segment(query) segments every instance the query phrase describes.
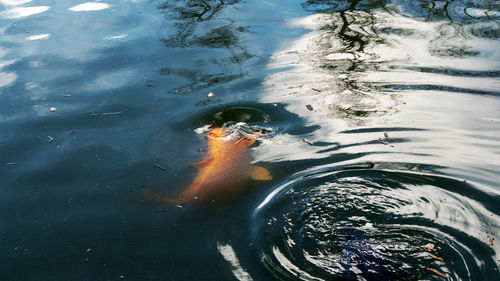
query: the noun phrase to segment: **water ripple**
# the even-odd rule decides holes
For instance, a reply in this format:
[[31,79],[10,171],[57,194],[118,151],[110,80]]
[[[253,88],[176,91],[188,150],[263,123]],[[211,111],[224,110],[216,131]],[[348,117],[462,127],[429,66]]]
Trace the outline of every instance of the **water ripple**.
[[493,250],[487,245],[486,234],[496,230],[500,211],[498,207],[487,204],[487,211],[482,202],[499,198],[485,193],[472,200],[466,190],[475,188],[466,182],[433,174],[383,170],[377,168],[369,169],[362,165],[340,166],[306,174],[302,174],[277,186],[255,210],[252,228],[252,239],[266,268],[280,279],[297,280],[410,280],[439,278],[441,274],[449,280],[493,280],[499,276]]

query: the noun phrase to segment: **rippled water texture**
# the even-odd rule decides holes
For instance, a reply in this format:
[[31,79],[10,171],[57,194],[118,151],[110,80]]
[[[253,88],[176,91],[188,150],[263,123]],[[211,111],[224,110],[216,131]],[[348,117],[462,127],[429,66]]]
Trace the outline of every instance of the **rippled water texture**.
[[[321,280],[326,279],[383,280],[417,280],[428,277],[430,267],[445,274],[452,280],[475,278],[481,279],[481,275],[487,272],[493,276],[496,272],[496,263],[487,257],[492,250],[481,241],[467,237],[470,232],[487,225],[489,220],[482,215],[489,213],[488,209],[465,196],[472,187],[468,184],[455,179],[435,176],[429,174],[381,170],[376,167],[360,167],[353,166],[340,169],[323,170],[316,174],[303,175],[282,185],[256,209],[253,240],[264,263],[275,275],[289,279]],[[431,254],[425,248],[429,243],[436,247]],[[460,240],[468,240],[467,244],[462,244]]]
[[[499,280],[500,183],[500,9],[496,1],[297,1],[144,0],[64,1],[0,0],[0,280],[487,280]],[[207,130],[241,121],[267,132],[250,149],[253,164],[270,170],[271,181],[249,181],[242,192],[221,203],[175,205],[153,200],[144,193],[173,198],[191,184],[200,171],[192,166],[207,154]]]

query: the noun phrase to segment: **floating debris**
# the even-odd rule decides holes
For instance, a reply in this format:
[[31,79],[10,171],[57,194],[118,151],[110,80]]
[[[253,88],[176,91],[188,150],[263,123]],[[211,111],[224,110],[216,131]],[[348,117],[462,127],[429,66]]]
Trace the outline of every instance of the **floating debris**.
[[89,248],[85,251],[88,253],[92,253],[93,251],[93,249],[91,248]]
[[302,138],[302,141],[310,145],[313,145],[313,143],[304,138]]
[[209,91],[208,96],[209,98],[214,96],[214,93],[210,92]]
[[322,92],[322,91],[318,89],[313,88],[311,89],[317,92]]
[[444,261],[444,259],[440,257],[435,256],[431,254],[429,254],[430,257],[434,259],[441,260],[439,261]]
[[379,137],[378,141],[383,144],[385,145],[389,145],[389,146],[394,147],[392,144],[391,146],[389,142],[385,141],[380,138]]
[[435,245],[431,243],[429,243],[427,244],[423,247],[429,251],[433,251],[435,247]]
[[48,142],[50,143],[54,141],[54,140],[51,136],[47,136],[47,137],[49,141]]
[[55,112],[57,109],[55,107],[51,107],[50,110],[51,112]]
[[446,275],[434,269],[430,268],[427,267],[426,269],[438,275],[443,278],[447,278]]
[[388,138],[388,135],[385,131],[384,133],[384,137],[387,138]]
[[307,103],[306,108],[311,111],[313,110],[313,107],[309,104],[308,105]]
[[159,165],[160,164],[153,163],[153,166],[163,171],[167,170],[166,169]]
[[378,138],[379,142],[385,145],[389,145],[389,143],[388,142],[383,140],[379,138],[379,140]]
[[121,114],[127,111],[125,110],[117,112],[96,113],[91,113],[92,117],[98,116],[102,116],[117,115]]

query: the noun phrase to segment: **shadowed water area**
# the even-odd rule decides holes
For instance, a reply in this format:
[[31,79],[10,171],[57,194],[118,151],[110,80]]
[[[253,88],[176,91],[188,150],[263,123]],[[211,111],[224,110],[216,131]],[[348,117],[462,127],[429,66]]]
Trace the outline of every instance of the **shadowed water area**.
[[[0,0],[0,280],[53,280],[500,280],[500,85],[500,9],[496,1],[194,1],[188,0],[60,1]],[[200,171],[191,165],[207,156],[206,131],[233,122],[243,122],[267,132],[250,147],[251,164],[269,169],[273,180],[245,182],[242,191],[221,202],[175,204],[151,200],[145,192],[173,198],[189,186]]]

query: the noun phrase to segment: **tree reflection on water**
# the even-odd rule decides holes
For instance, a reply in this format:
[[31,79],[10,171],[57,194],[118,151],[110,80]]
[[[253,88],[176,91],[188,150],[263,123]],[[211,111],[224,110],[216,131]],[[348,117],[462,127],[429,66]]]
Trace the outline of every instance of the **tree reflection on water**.
[[224,7],[238,3],[238,1],[203,1],[190,0],[186,1],[167,1],[158,7],[165,11],[167,18],[174,21],[175,33],[163,39],[166,48],[204,48],[205,50],[198,50],[194,56],[196,60],[190,66],[188,62],[181,66],[177,65],[170,67],[165,67],[160,70],[161,75],[178,75],[189,82],[169,91],[175,94],[187,94],[193,91],[229,82],[244,76],[245,71],[242,65],[244,61],[254,57],[247,50],[239,41],[239,33],[245,32],[245,28],[227,18],[223,20],[217,18],[217,15],[221,14]]
[[[306,27],[312,29],[315,34],[307,44],[308,48],[300,53],[300,62],[326,74],[328,78],[322,80],[323,94],[329,105],[324,116],[332,118],[339,118],[362,125],[372,117],[397,112],[401,102],[396,94],[410,90],[432,90],[485,94],[495,94],[495,89],[487,87],[480,87],[478,83],[463,83],[471,72],[476,77],[498,77],[499,73],[488,61],[495,61],[498,52],[492,39],[498,39],[498,19],[500,15],[494,8],[492,1],[328,1],[308,0],[301,5],[306,10],[316,14],[312,24]],[[446,74],[443,76],[433,75],[437,73]]]
[[[494,8],[493,1],[327,1],[310,0],[296,3],[312,15],[302,26],[312,31],[291,43],[288,48],[270,56],[269,73],[263,84],[267,96],[279,93],[279,99],[299,101],[299,96],[310,96],[310,88],[321,88],[321,93],[315,93],[314,100],[324,100],[318,107],[326,118],[340,119],[359,125],[364,124],[373,117],[396,113],[402,102],[398,98],[401,91],[416,90],[432,90],[487,94],[495,93],[494,89],[482,87],[477,83],[467,83],[468,73],[474,73],[473,77],[498,77],[499,73],[488,62],[496,60],[497,52],[493,39],[499,39],[498,19],[500,15]],[[194,91],[227,84],[254,72],[249,63],[257,57],[249,50],[253,47],[241,39],[253,32],[232,13],[238,1],[167,1],[159,6],[170,21],[174,21],[172,32],[162,40],[170,50],[178,50],[185,59],[182,64],[174,63],[161,69],[160,74],[179,76],[181,82],[169,93],[188,94]],[[289,18],[286,22],[290,23],[298,19]],[[303,49],[293,45],[307,45]],[[281,66],[273,70],[272,64]],[[290,70],[283,71],[280,67],[286,67]],[[291,53],[296,55],[290,62]]]

